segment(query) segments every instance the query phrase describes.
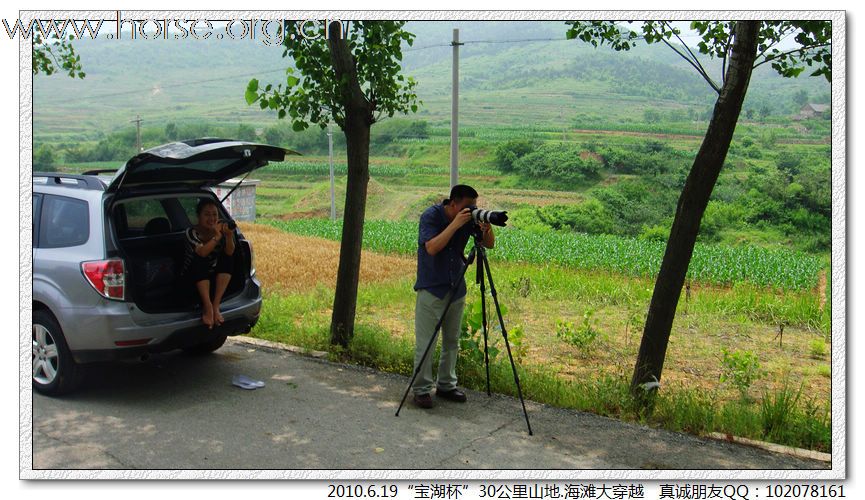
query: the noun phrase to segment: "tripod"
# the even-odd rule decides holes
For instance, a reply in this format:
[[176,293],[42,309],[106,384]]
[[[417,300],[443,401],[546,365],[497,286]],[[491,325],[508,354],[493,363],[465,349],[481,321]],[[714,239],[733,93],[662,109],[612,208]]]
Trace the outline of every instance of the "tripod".
[[438,321],[433,334],[414,372],[395,415],[398,417],[415,380],[419,374],[421,368],[432,347],[436,342],[438,334],[448,310],[453,302],[457,288],[474,260],[477,256],[477,266],[476,282],[480,284],[484,346],[484,357],[486,372],[486,382],[487,394],[491,397],[489,366],[488,339],[488,330],[486,314],[486,300],[485,275],[489,281],[491,294],[494,302],[501,331],[505,344],[526,423],[529,435],[533,435],[522,394],[521,388],[505,327],[485,249],[482,243],[482,235],[477,227],[473,234],[474,243],[461,272],[460,277],[451,288],[448,302],[441,316]]

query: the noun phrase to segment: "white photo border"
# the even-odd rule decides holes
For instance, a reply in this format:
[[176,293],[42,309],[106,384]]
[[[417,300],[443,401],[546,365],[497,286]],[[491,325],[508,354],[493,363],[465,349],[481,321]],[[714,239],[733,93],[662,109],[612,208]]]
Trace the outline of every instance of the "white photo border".
[[[33,412],[31,376],[32,280],[32,137],[33,100],[31,41],[19,40],[19,197],[21,213],[19,243],[19,388],[19,459],[19,479],[238,479],[351,480],[410,480],[431,479],[492,480],[561,480],[565,479],[622,480],[793,480],[798,479],[841,480],[846,478],[847,430],[846,409],[847,382],[846,343],[846,161],[847,157],[846,140],[847,123],[846,104],[846,11],[765,10],[745,11],[692,11],[688,10],[588,11],[545,10],[539,11],[470,11],[428,10],[365,11],[351,10],[316,11],[312,10],[286,11],[162,11],[122,10],[123,14],[133,14],[152,19],[184,19],[191,15],[212,19],[368,19],[397,20],[532,20],[605,19],[610,20],[657,19],[680,20],[705,19],[807,19],[832,21],[832,242],[831,247],[832,371],[832,467],[826,470],[527,470],[338,470],[33,470]],[[117,11],[48,10],[20,12],[21,20],[55,18],[116,19]]]

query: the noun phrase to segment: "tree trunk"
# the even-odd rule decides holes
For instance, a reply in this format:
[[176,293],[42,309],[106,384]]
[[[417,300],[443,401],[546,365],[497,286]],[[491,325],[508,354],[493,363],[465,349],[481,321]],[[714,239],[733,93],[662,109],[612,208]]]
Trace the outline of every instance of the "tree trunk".
[[331,343],[346,347],[353,335],[360,267],[365,209],[369,176],[368,166],[370,129],[365,116],[353,117],[347,116],[345,129],[348,170],[339,263],[331,326]]
[[730,64],[704,140],[697,154],[679,199],[676,212],[660,270],[656,280],[631,384],[631,392],[640,399],[654,393],[660,380],[673,321],[684,281],[692,255],[701,220],[726,157],[746,93],[756,53],[759,21],[738,21],[734,29],[734,41],[730,57]]
[[332,29],[328,43],[337,81],[346,81],[341,90],[345,112],[344,123],[341,124],[346,138],[347,156],[347,183],[339,263],[331,324],[331,343],[347,347],[353,335],[360,267],[365,209],[369,176],[369,143],[372,120],[371,106],[358,83],[356,65],[347,42],[338,35],[340,30]]

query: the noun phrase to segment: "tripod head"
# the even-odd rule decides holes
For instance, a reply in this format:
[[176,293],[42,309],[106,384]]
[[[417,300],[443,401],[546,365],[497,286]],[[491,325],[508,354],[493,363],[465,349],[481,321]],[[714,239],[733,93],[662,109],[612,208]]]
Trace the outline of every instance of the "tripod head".
[[480,226],[477,222],[471,221],[472,226],[471,233],[475,241],[475,245],[480,244],[483,238],[483,234],[482,230]]

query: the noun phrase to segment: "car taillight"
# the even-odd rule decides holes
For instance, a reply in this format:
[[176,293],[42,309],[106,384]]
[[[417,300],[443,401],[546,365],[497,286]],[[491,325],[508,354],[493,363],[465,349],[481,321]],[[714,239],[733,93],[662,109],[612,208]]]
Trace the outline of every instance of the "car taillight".
[[83,273],[92,287],[105,298],[123,300],[125,296],[125,283],[124,262],[121,258],[108,260],[83,262],[81,264]]

